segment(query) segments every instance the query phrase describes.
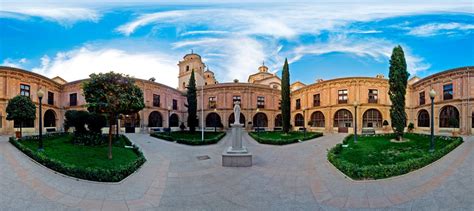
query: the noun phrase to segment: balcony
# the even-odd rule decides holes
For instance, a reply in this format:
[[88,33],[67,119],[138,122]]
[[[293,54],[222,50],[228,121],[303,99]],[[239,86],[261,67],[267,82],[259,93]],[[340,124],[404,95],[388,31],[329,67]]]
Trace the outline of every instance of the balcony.
[[378,102],[378,100],[377,99],[369,98],[368,101],[368,103],[372,103],[377,104]]

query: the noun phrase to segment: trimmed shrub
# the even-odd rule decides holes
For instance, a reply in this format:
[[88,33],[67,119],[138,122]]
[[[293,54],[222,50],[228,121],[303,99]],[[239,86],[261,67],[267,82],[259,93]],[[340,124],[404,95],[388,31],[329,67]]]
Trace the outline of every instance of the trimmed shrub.
[[[103,182],[118,182],[122,180],[140,168],[146,160],[143,154],[140,150],[136,145],[132,145],[132,149],[139,157],[133,162],[118,167],[113,169],[107,169],[84,167],[79,167],[72,164],[65,163],[48,157],[44,154],[40,152],[34,151],[28,148],[17,141],[13,137],[8,141],[25,154],[39,163],[55,171],[59,172],[63,174],[82,179],[87,180]],[[123,135],[125,142],[131,144],[131,142]]]
[[[451,142],[444,147],[428,155],[408,160],[394,164],[384,165],[381,164],[377,165],[367,165],[363,166],[343,160],[339,156],[343,149],[341,144],[338,144],[329,151],[327,157],[330,162],[337,168],[345,174],[353,179],[378,179],[387,178],[404,174],[423,167],[439,159],[453,150],[463,142],[462,137],[458,137],[436,136],[442,141],[447,141]],[[385,137],[391,139],[396,138],[395,134],[378,134],[376,135],[362,135],[360,136]],[[410,134],[424,137],[429,139],[429,135],[423,134]],[[352,138],[352,134],[344,138],[343,142]]]
[[[203,142],[201,139],[193,139],[178,135],[181,132],[173,132],[171,136],[167,134],[169,133],[151,133],[150,136],[164,140],[188,145],[206,145],[215,144],[219,142],[226,134],[227,133],[221,132],[217,132],[217,136],[209,138],[205,138]],[[174,134],[176,135],[174,137],[173,134]]]
[[[284,139],[267,137],[269,136],[260,135],[256,132],[250,132],[249,135],[258,142],[262,144],[277,145],[285,145],[299,142],[299,138],[297,137],[289,137]],[[305,138],[301,138],[302,141],[304,141],[312,139],[323,136],[323,133],[313,132],[307,132]],[[294,132],[289,132],[290,135],[296,133]],[[263,135],[266,132],[262,132]],[[270,133],[275,133],[273,132],[267,132]],[[295,132],[298,133],[300,132]]]

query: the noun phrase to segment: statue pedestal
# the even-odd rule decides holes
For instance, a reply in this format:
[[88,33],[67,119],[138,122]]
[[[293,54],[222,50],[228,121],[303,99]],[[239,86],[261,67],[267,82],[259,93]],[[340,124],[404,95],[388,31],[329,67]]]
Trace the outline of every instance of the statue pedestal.
[[243,124],[231,124],[232,132],[232,146],[230,146],[227,150],[223,152],[222,157],[222,165],[226,167],[248,167],[252,166],[252,154],[248,152],[248,150],[242,144],[242,132]]

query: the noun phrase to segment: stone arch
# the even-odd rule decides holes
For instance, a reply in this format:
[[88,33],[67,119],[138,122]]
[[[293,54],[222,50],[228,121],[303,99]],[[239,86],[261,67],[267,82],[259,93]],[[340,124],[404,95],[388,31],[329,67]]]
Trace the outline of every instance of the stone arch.
[[148,127],[163,127],[163,119],[161,113],[157,111],[154,111],[150,113],[148,120]]
[[223,124],[222,124],[220,115],[215,112],[213,112],[206,115],[205,123],[206,127],[223,127]]
[[427,110],[423,109],[422,109],[418,112],[417,119],[417,126],[420,127],[430,127],[430,116]]
[[334,115],[334,127],[345,128],[352,127],[353,119],[352,114],[349,110],[345,109],[341,109],[337,111],[336,111]]
[[363,115],[363,122],[362,126],[366,128],[378,128],[382,127],[383,118],[381,113],[379,110],[372,108],[367,110],[366,110]]
[[56,114],[52,109],[48,109],[44,114],[44,118],[43,123],[44,127],[56,127]]
[[282,127],[282,116],[281,114],[277,114],[275,117],[275,121],[274,126],[277,127]]
[[460,124],[460,118],[458,109],[456,107],[449,105],[447,105],[442,108],[441,108],[439,116],[439,127],[442,128],[459,128]]
[[169,126],[172,127],[179,127],[179,116],[176,114],[174,113],[170,115],[169,122]]
[[301,113],[297,113],[294,118],[294,123],[296,127],[304,127],[304,123],[305,121],[303,115]]
[[254,127],[268,127],[268,119],[266,114],[262,112],[258,112],[260,113],[256,113],[253,118],[253,123]]
[[320,111],[316,111],[311,114],[311,126],[314,127],[325,127],[325,118],[324,114]]

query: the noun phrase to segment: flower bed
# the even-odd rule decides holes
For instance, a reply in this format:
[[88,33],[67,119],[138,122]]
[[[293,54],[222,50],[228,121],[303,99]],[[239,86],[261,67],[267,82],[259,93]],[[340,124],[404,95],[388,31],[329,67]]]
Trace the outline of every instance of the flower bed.
[[284,132],[278,131],[268,131],[266,132],[250,132],[249,135],[258,142],[262,144],[279,145],[283,145],[295,143],[300,141],[304,141],[312,139],[319,137],[324,135],[322,133],[314,132],[306,132],[306,135],[302,132],[290,132],[287,134],[282,133]]

